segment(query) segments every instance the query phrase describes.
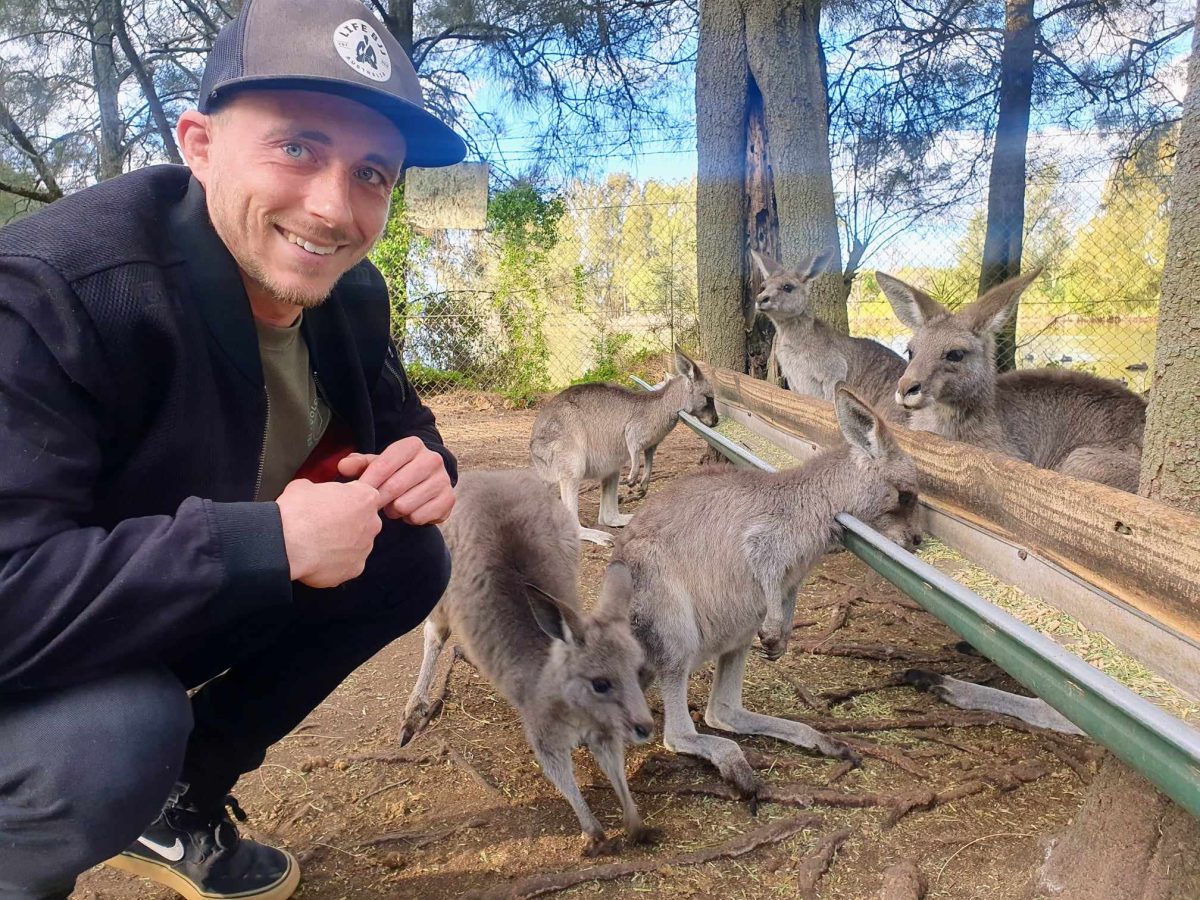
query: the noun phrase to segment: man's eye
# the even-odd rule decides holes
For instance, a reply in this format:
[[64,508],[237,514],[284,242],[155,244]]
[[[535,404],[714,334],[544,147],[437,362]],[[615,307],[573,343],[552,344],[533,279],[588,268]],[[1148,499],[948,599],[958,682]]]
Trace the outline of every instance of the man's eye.
[[958,362],[963,360],[964,356],[964,351],[955,349],[957,350],[949,350],[945,355],[946,360],[953,362]]
[[302,145],[295,143],[288,143],[283,146],[284,152],[290,157],[294,159],[298,159],[302,157],[304,153],[304,148]]
[[381,173],[374,169],[369,167],[363,167],[358,170],[357,177],[361,180],[373,184],[384,184],[384,179]]

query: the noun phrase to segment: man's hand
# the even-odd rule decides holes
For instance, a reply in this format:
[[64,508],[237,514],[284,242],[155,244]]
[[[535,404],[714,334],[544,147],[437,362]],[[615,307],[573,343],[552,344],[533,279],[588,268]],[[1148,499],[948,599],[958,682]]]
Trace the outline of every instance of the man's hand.
[[379,492],[363,482],[313,484],[304,478],[289,483],[276,501],[280,511],[291,579],[316,588],[334,587],[361,574],[382,524],[379,514]]
[[380,454],[350,454],[339,462],[338,469],[343,476],[357,479],[357,483],[375,488],[379,494],[379,509],[390,518],[403,520],[414,525],[439,524],[448,518],[455,502],[454,492],[441,455],[431,450],[417,437],[407,437],[391,444]]

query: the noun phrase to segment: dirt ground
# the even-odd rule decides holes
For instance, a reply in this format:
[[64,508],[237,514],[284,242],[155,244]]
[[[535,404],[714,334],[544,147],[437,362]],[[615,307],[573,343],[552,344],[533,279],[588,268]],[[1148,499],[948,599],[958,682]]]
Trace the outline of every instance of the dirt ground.
[[[539,772],[515,714],[465,662],[454,666],[441,715],[404,751],[395,740],[422,651],[419,631],[398,641],[353,675],[292,734],[271,750],[263,767],[240,781],[236,794],[250,818],[244,832],[289,848],[302,861],[303,881],[297,897],[313,900],[386,897],[531,896],[521,878],[631,862],[640,871],[601,883],[591,880],[564,892],[569,896],[726,897],[812,897],[848,900],[878,896],[886,869],[900,861],[914,861],[929,883],[929,898],[1016,898],[1041,859],[1042,842],[1072,817],[1095,768],[1095,747],[1086,739],[1048,735],[946,707],[911,687],[892,684],[898,674],[915,665],[1014,690],[1019,687],[985,660],[955,650],[956,636],[847,553],[827,555],[801,592],[792,647],[779,663],[751,657],[745,689],[747,708],[797,719],[855,741],[866,760],[859,770],[767,738],[741,738],[767,787],[756,815],[704,764],[668,753],[658,740],[629,752],[630,781],[647,822],[665,833],[657,847],[621,847],[615,857],[585,861],[575,818],[567,804]],[[434,401],[444,437],[466,468],[522,466],[534,412],[503,410],[485,397]],[[85,900],[173,897],[171,892],[102,868],[83,876],[74,897]],[[652,489],[696,466],[706,446],[691,432],[679,427],[658,451]],[[589,754],[576,754],[577,776],[589,803],[613,836],[621,834],[619,804]],[[610,550],[584,544],[582,567],[585,597],[592,599]],[[702,711],[712,675],[705,671],[692,676],[690,704]],[[589,525],[597,514],[598,486],[582,497],[581,514]],[[761,845],[734,858],[738,841]],[[656,690],[649,697],[662,723]],[[704,862],[712,848],[729,852]]]

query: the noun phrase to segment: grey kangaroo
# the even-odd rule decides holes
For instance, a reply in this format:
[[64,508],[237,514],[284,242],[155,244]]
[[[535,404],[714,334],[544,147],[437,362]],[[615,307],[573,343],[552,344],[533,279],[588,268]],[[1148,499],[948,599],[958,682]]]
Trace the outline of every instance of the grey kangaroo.
[[[628,459],[630,468],[626,483],[633,484],[641,467],[638,490],[643,496],[648,486],[656,447],[676,425],[680,412],[690,412],[710,427],[717,423],[712,387],[697,365],[675,346],[676,373],[654,391],[638,392],[613,384],[586,384],[569,387],[544,404],[532,428],[530,450],[533,469],[549,482],[558,484],[562,501],[577,521],[579,488],[584,479],[600,479],[602,487],[598,524],[617,528],[627,525],[632,516],[618,513],[618,480],[623,462]],[[612,537],[605,532],[580,526],[577,533],[581,539],[601,544],[612,544]]]
[[697,733],[687,710],[688,675],[712,658],[718,661],[705,719],[708,726],[732,733],[768,735],[827,755],[859,762],[852,748],[800,723],[747,711],[741,703],[745,660],[757,633],[764,654],[773,661],[784,654],[792,628],[796,593],[812,565],[827,551],[840,532],[834,517],[841,512],[853,514],[909,548],[920,542],[916,513],[917,471],[913,462],[896,444],[885,423],[851,392],[841,387],[834,396],[838,419],[848,445],[823,451],[802,467],[774,473],[712,469],[678,481],[648,501],[618,540],[604,584],[622,585],[627,567],[633,576],[632,626],[661,688],[665,713],[664,744],[671,750],[705,758],[742,791],[752,795],[754,782],[750,766],[734,740]]
[[424,625],[424,655],[401,733],[401,745],[412,739],[414,724],[424,715],[437,659],[449,634],[455,633],[467,657],[520,714],[529,744],[548,778],[571,804],[585,836],[585,855],[596,855],[612,848],[575,782],[571,750],[587,744],[621,801],[627,838],[638,843],[652,840],[656,833],[643,824],[625,778],[625,742],[644,743],[653,735],[654,723],[639,680],[645,657],[629,626],[629,605],[632,587],[628,571],[618,567],[606,583],[593,613],[581,613],[577,599],[578,542],[576,522],[537,476],[528,470],[464,472],[457,486],[457,508],[443,530],[453,561],[451,583]]
[[787,379],[789,388],[797,393],[832,401],[836,384],[841,382],[866,400],[889,421],[903,421],[904,411],[893,402],[896,381],[904,371],[906,361],[892,350],[870,339],[846,336],[836,331],[814,316],[810,308],[808,290],[810,281],[833,261],[826,251],[798,269],[786,269],[773,259],[751,250],[752,256],[765,281],[757,299],[757,309],[771,320],[776,330],[774,350],[782,373]]
[[1077,372],[1048,369],[1023,370],[997,375],[994,363],[994,334],[1013,315],[1020,294],[1040,274],[1036,270],[996,286],[954,313],[919,289],[881,272],[876,277],[901,322],[912,329],[908,366],[895,385],[896,402],[909,409],[909,427],[995,450],[1045,468],[1130,491],[1137,490],[1146,402],[1116,382]]

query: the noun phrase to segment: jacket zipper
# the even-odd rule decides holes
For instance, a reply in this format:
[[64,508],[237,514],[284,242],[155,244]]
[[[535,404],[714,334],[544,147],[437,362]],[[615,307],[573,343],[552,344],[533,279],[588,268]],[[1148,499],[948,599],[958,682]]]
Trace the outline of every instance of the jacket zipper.
[[406,379],[402,374],[399,368],[393,360],[398,358],[394,343],[389,343],[388,351],[385,353],[384,366],[396,378],[400,391],[400,399],[402,403],[406,400]]
[[259,495],[261,490],[265,466],[265,460],[266,442],[268,434],[270,411],[269,393],[264,383],[263,390],[266,408],[266,416],[264,422],[259,462],[254,493],[254,499],[259,501]]

